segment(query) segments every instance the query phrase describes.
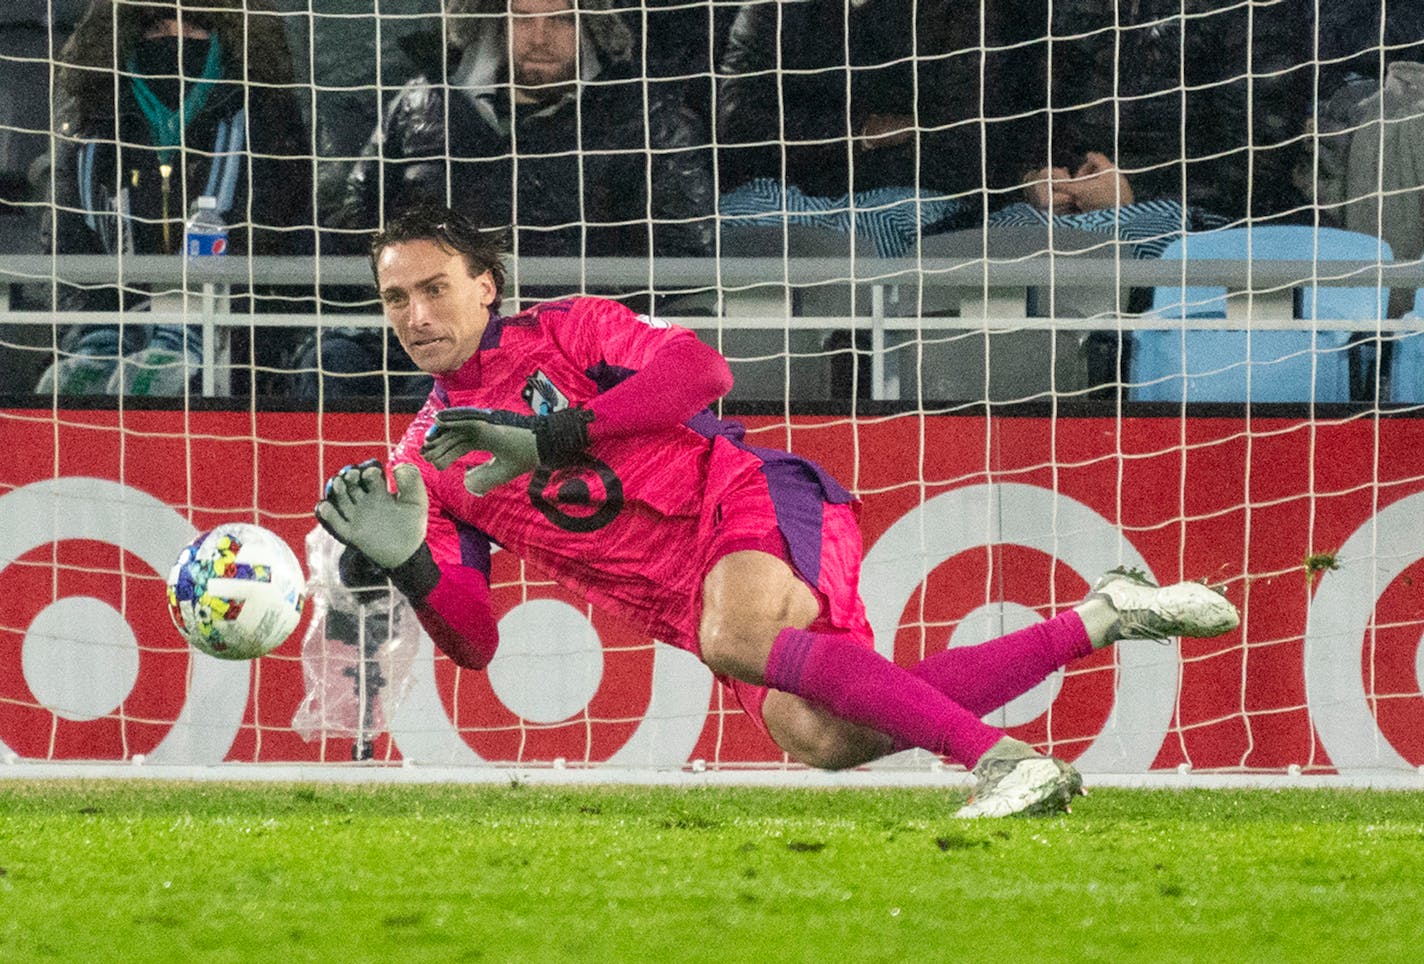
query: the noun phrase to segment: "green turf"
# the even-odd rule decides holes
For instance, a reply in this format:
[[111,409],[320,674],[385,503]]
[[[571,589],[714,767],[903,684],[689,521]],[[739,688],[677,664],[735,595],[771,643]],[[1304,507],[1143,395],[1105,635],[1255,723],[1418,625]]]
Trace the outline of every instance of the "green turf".
[[954,794],[924,790],[591,788],[114,782],[0,782],[0,961],[781,961],[1112,961],[1420,961],[1424,949],[1424,793],[1354,791],[1096,791],[1064,819],[958,822],[948,818]]

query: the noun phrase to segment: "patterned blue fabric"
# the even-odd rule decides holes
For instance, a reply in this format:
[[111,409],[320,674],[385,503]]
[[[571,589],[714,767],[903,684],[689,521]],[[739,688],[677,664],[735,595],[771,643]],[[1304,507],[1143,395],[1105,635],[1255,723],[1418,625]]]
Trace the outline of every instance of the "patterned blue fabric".
[[[784,223],[827,228],[849,233],[853,228],[858,235],[870,238],[881,257],[901,257],[911,254],[920,235],[977,226],[977,202],[933,196],[912,188],[885,188],[837,197],[809,196],[793,185],[784,189],[775,179],[759,178],[721,196],[718,210],[725,225],[744,227],[777,226]],[[1026,202],[1015,203],[987,215],[987,227],[1047,225],[1051,216],[1057,227],[1105,233],[1129,244],[1134,258],[1157,258],[1168,245],[1185,231],[1199,231],[1225,227],[1227,219],[1197,208],[1185,208],[1176,200],[1156,199],[1088,212],[1054,216]]]
[[829,228],[847,233],[852,231],[852,215],[856,235],[870,237],[881,257],[901,257],[911,252],[921,232],[928,228],[957,226],[967,218],[977,206],[972,202],[933,196],[912,188],[882,188],[833,198],[807,195],[794,185],[784,188],[774,179],[759,177],[720,197],[719,211],[724,224],[739,227],[779,226],[783,223]]
[[[1140,259],[1158,258],[1169,244],[1187,231],[1209,230],[1226,226],[1226,219],[1197,208],[1185,208],[1175,200],[1159,199],[1137,202],[1116,208],[1106,208],[1089,212],[1051,216],[1055,227],[1101,232],[1115,235],[1119,240],[1130,243],[1133,256]],[[997,225],[1045,225],[1049,223],[1050,213],[1025,202],[1020,202],[991,213],[986,220],[990,228]]]

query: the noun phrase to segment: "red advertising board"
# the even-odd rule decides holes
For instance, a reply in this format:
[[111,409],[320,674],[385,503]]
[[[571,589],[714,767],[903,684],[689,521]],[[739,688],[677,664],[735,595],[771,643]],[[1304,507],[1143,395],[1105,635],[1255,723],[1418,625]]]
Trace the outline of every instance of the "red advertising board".
[[[1424,419],[1056,418],[900,414],[888,417],[743,418],[756,445],[785,446],[819,461],[862,496],[866,564],[862,588],[882,652],[907,665],[944,646],[975,642],[1075,604],[1102,567],[1139,563],[1162,581],[1197,577],[1221,584],[1244,615],[1240,632],[1168,647],[1136,641],[1096,654],[1004,710],[997,722],[1092,771],[1140,772],[1188,763],[1198,770],[1357,769],[1424,765],[1424,603],[1415,584],[1424,576]],[[383,454],[409,415],[13,409],[0,414],[0,749],[21,758],[265,762],[349,759],[350,739],[303,740],[291,723],[306,691],[301,655],[305,624],[275,653],[250,664],[224,664],[189,649],[170,626],[163,594],[167,566],[192,534],[224,521],[256,522],[278,533],[301,555],[323,481],[340,466]],[[387,759],[758,764],[783,759],[699,670],[577,600],[503,552],[493,570],[505,644],[529,660],[471,673],[427,652],[417,659],[417,685],[374,750]],[[594,642],[564,683],[540,640],[572,627]]]

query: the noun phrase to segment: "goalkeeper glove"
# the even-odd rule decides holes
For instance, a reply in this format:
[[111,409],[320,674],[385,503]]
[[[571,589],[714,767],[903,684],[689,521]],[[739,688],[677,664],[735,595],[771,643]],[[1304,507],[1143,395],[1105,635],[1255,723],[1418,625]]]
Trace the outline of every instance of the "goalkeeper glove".
[[468,407],[453,407],[438,411],[420,454],[442,471],[471,451],[490,452],[492,459],[465,471],[464,484],[471,494],[480,495],[539,466],[558,468],[571,464],[588,445],[587,426],[594,419],[591,411],[579,408],[564,409],[545,416],[523,415],[503,410]]
[[323,500],[314,508],[317,519],[340,542],[358,551],[384,571],[395,570],[411,560],[425,543],[427,516],[427,496],[419,469],[411,463],[398,464],[394,470],[397,492],[393,495],[388,489],[384,470],[378,462],[373,460],[341,469],[327,484]]

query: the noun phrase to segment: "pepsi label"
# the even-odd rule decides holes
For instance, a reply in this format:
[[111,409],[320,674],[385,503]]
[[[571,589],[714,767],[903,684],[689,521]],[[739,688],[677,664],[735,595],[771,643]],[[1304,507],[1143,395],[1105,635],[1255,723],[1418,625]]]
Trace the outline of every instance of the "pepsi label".
[[228,240],[226,234],[205,234],[189,233],[187,240],[187,252],[189,256],[204,256],[223,255],[227,252]]

